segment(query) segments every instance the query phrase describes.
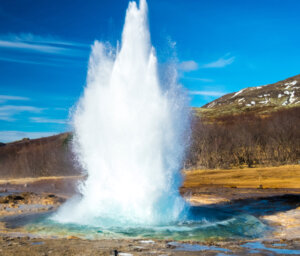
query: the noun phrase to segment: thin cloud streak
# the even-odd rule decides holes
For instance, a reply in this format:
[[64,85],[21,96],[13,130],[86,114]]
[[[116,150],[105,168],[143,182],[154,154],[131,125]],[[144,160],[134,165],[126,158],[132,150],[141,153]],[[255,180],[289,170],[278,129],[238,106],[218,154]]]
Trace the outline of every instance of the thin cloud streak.
[[39,117],[34,117],[30,118],[31,121],[35,123],[51,123],[62,124],[66,124],[67,122],[66,120],[62,119],[54,119]]
[[[74,63],[74,60],[83,60],[87,57],[90,49],[90,45],[68,41],[65,41],[51,37],[45,37],[29,34],[22,34],[18,35],[14,34],[10,34],[8,35],[0,35],[0,50],[4,52],[5,56],[0,57],[0,60],[5,61],[22,63],[31,64],[44,64],[55,65],[57,61],[59,63],[65,60],[72,60]],[[30,59],[28,59],[28,52],[36,54],[35,55],[31,54]],[[37,60],[31,60],[38,56],[40,58]],[[56,58],[51,60],[47,57]],[[45,56],[41,60],[41,55]]]
[[27,64],[42,65],[48,65],[52,66],[54,65],[50,63],[46,63],[45,61],[45,63],[38,61],[22,60],[23,59],[8,58],[0,57],[0,61],[12,62],[16,63]]
[[235,59],[234,55],[233,57],[227,58],[223,58],[223,57],[219,59],[216,61],[203,65],[202,68],[222,68],[227,66],[233,63]]
[[53,37],[47,36],[45,37],[28,33],[29,34],[16,34],[0,35],[0,47],[7,48],[12,48],[19,49],[36,51],[46,53],[52,53],[63,54],[67,51],[73,51],[77,49],[82,49],[89,50],[90,45],[77,42],[60,40]]
[[193,77],[187,77],[185,76],[180,79],[189,80],[195,81],[208,82],[214,82],[214,80],[212,79],[203,78]]
[[7,121],[15,121],[15,120],[14,116],[23,112],[38,113],[39,113],[45,109],[31,106],[25,106],[7,105],[3,105],[5,106],[0,106],[0,120]]
[[8,95],[7,95],[0,95],[0,101],[7,101],[11,100],[18,101],[26,101],[31,99],[27,97],[18,96]]
[[81,63],[75,61],[70,59],[57,59],[53,60],[43,59],[46,61],[30,60],[22,59],[10,58],[0,57],[0,61],[12,62],[15,63],[25,64],[42,65],[54,67],[65,67],[66,64],[70,65],[71,63],[74,67],[74,65],[81,65]]
[[184,61],[178,64],[178,70],[182,71],[187,72],[193,71],[198,69],[198,65],[195,61],[191,60],[189,61]]
[[226,92],[214,91],[189,91],[189,94],[194,95],[209,96],[215,97],[219,97],[225,94],[226,94]]
[[45,44],[54,45],[59,45],[70,46],[79,47],[88,48],[91,46],[90,45],[72,41],[66,41],[50,36],[42,36],[36,35],[29,33],[22,33],[20,34],[10,34],[5,37],[7,40],[12,41],[21,41],[31,43],[37,43],[45,45]]
[[10,41],[0,40],[0,47],[3,48],[12,48],[17,49],[34,51],[46,53],[55,53],[59,54],[63,53],[66,49],[64,48],[53,46],[46,45],[32,44],[24,42],[16,42]]

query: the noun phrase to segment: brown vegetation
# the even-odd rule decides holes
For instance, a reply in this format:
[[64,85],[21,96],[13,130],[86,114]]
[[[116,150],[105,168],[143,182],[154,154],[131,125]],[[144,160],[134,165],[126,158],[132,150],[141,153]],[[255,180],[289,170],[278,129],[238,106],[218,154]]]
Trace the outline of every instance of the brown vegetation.
[[[253,112],[236,115],[223,115],[210,119],[206,117],[202,118],[196,115],[192,124],[192,131],[191,146],[186,158],[185,168],[198,168],[203,169],[221,168],[250,167],[266,165],[296,164],[300,159],[300,107],[294,107],[262,115]],[[59,135],[33,140],[25,139],[16,142],[0,145],[0,177],[5,179],[30,177],[51,176],[69,176],[81,174],[78,166],[74,164],[72,152],[70,148],[72,136],[71,133],[64,133]]]
[[289,188],[300,189],[300,165],[286,165],[284,166],[273,167],[251,168],[246,168],[241,171],[240,169],[234,169],[228,170],[224,169],[210,170],[201,170],[185,171],[185,180],[182,188],[195,188],[209,185],[226,187],[233,188],[259,188],[263,189],[268,188]]
[[259,116],[254,113],[246,113],[239,115],[233,115],[223,116],[213,120],[213,122],[196,117],[193,119],[191,146],[187,157],[186,164],[186,168],[229,168],[241,166],[246,166],[251,167],[259,165],[277,165],[298,163],[300,159],[300,107],[285,109],[272,113],[268,116]]
[[0,177],[3,178],[37,177],[44,176],[56,176],[75,175],[79,173],[78,168],[74,167],[72,154],[70,148],[70,141],[73,136],[69,133],[65,133],[35,140],[24,139],[19,141],[0,146]]

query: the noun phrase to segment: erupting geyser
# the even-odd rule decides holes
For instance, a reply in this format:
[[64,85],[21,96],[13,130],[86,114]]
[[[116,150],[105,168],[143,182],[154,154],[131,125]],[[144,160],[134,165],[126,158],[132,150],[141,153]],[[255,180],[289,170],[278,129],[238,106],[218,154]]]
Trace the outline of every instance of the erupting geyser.
[[74,131],[74,150],[82,167],[87,173],[87,178],[80,186],[81,197],[76,197],[68,201],[53,217],[56,221],[62,222],[104,226],[109,227],[124,225],[133,226],[137,224],[149,225],[164,224],[178,220],[184,209],[184,202],[177,191],[181,181],[180,172],[185,145],[188,117],[186,102],[180,87],[176,83],[176,72],[169,72],[166,79],[159,79],[157,61],[154,49],[151,45],[147,19],[147,5],[145,0],[140,0],[139,8],[135,2],[130,2],[127,11],[120,49],[114,49],[109,45],[95,41],[89,63],[87,82],[84,93],[77,106],[73,117]]

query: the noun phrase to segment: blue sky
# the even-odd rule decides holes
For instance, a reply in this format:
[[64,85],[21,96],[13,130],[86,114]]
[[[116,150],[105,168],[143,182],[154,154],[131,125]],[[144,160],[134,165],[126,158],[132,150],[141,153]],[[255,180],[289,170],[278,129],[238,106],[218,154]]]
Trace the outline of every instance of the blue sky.
[[[69,130],[68,121],[69,111],[81,94],[85,83],[90,46],[94,40],[108,41],[115,45],[121,33],[128,1],[122,0],[18,0],[8,1],[0,0],[0,141],[10,141],[26,137],[35,138]],[[179,0],[148,0],[150,26],[152,42],[156,49],[160,64],[166,62],[170,56],[174,58],[174,53],[170,48],[170,42],[176,42],[176,55],[181,82],[190,92],[191,106],[200,106],[226,93],[237,91],[245,87],[269,84],[299,74],[300,44],[300,1],[296,0]]]

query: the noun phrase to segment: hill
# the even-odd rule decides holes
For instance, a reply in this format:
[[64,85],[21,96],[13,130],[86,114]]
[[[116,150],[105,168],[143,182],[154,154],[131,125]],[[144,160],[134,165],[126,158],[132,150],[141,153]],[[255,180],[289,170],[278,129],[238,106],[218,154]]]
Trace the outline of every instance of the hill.
[[300,157],[300,75],[298,75],[279,82],[263,86],[253,87],[249,87],[236,92],[225,95],[207,104],[200,108],[194,108],[194,117],[192,125],[192,136],[190,149],[187,157],[185,166],[189,168],[232,168],[244,166],[252,167],[261,165],[268,166],[287,164],[298,164]]
[[229,93],[207,104],[200,108],[194,108],[196,115],[201,116],[203,119],[208,120],[218,119],[220,117],[249,113],[254,113],[263,116],[267,116],[271,113],[280,110],[282,110],[300,106],[300,74],[275,83],[261,86],[245,88],[237,92]]
[[[273,84],[257,87],[250,87],[237,92],[228,94],[207,104],[201,108],[194,109],[195,113],[192,123],[192,135],[190,148],[186,155],[185,167],[194,169],[217,168],[226,168],[282,165],[283,164],[297,164],[300,158],[300,75]],[[37,177],[44,176],[58,176],[75,175],[80,173],[79,167],[74,164],[71,148],[72,133],[63,133],[54,136],[31,140],[27,139],[5,144],[0,142],[0,177],[5,178]]]
[[70,141],[73,136],[69,133],[63,133],[58,135],[37,139],[29,140],[31,139],[23,139],[23,140],[0,145],[0,177],[3,178],[37,177],[44,176],[57,176],[74,175],[80,173],[73,163],[73,157],[70,148]]

